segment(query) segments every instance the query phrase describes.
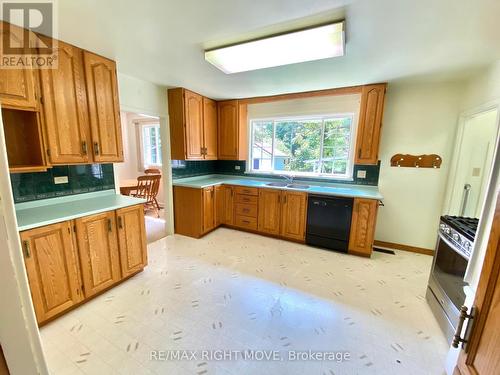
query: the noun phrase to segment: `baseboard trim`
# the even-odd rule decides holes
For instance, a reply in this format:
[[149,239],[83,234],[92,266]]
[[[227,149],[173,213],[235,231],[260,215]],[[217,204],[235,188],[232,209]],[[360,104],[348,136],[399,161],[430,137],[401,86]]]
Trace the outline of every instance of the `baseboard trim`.
[[410,252],[416,253],[433,256],[434,252],[433,250],[424,248],[417,247],[401,244],[395,243],[376,240],[374,242],[374,246],[384,247],[386,248],[405,251]]

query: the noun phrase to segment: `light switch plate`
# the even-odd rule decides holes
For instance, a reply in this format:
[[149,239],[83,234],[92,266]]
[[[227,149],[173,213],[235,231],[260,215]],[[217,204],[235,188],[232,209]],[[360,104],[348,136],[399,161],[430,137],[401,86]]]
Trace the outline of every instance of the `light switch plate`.
[[242,168],[238,165],[236,165],[235,168],[235,170],[239,170]]
[[68,181],[68,176],[62,176],[58,177],[54,177],[54,184],[64,184],[68,183],[69,179]]
[[366,170],[358,170],[357,173],[357,178],[364,179],[366,178]]

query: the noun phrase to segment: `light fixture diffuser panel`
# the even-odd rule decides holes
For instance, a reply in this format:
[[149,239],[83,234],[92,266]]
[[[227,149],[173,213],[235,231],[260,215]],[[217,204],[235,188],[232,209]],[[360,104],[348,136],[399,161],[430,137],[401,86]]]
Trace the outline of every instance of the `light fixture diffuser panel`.
[[248,42],[226,47],[205,51],[205,60],[209,62],[227,74],[260,69],[297,63],[334,57],[343,56],[345,51],[344,21],[336,23],[317,27]]

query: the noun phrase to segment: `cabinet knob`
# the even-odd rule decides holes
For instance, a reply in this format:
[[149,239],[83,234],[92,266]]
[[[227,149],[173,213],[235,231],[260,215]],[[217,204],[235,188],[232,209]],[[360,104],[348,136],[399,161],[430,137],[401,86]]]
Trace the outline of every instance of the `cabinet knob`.
[[87,155],[88,150],[87,149],[87,143],[86,141],[82,141],[82,151],[83,155]]
[[94,151],[95,155],[99,155],[100,153],[99,144],[98,142],[94,142]]

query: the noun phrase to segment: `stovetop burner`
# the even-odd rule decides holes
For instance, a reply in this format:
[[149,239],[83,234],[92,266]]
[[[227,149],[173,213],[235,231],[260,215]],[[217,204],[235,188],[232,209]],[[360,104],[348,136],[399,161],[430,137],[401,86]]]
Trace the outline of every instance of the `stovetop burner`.
[[451,227],[461,234],[468,238],[469,240],[474,241],[479,219],[466,217],[452,216],[447,215],[441,217],[441,220],[446,223]]

